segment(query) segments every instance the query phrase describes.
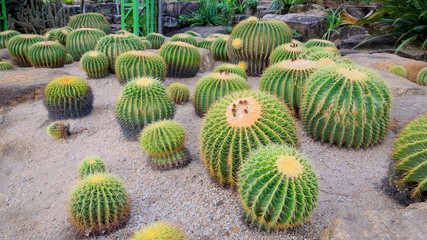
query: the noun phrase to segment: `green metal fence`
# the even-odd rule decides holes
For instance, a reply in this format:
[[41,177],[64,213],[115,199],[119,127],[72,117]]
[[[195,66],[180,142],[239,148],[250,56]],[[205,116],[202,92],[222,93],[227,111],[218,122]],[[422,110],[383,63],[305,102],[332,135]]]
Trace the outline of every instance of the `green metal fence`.
[[0,19],[0,31],[4,31],[8,30],[7,17],[6,7],[5,0],[0,0],[0,14],[1,12]]
[[121,25],[122,29],[129,30],[138,36],[144,36],[149,33],[158,31],[158,21],[157,17],[159,13],[158,12],[158,0],[143,0],[145,1],[137,0],[121,0]]

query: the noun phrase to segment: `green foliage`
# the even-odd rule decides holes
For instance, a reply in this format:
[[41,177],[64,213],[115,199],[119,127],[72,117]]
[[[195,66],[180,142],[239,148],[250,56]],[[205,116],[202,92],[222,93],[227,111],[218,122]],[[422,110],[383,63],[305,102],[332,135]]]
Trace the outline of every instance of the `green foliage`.
[[175,104],[169,97],[164,86],[157,80],[151,77],[138,77],[126,84],[119,96],[117,102],[115,109],[116,115],[118,120],[124,127],[132,129],[141,129],[151,123],[163,119],[172,119],[175,111]]
[[98,29],[102,31],[107,34],[111,34],[111,27],[109,23],[105,17],[102,14],[98,13],[88,13],[84,14],[79,14],[74,16],[69,20],[68,27],[73,28],[71,29],[88,28],[93,28]]
[[183,78],[192,77],[196,75],[199,69],[201,62],[201,55],[198,49],[194,46],[187,43],[181,42],[170,42],[163,45],[160,50],[160,55],[165,61],[167,65],[167,77],[172,77]]
[[116,229],[127,220],[130,208],[128,195],[122,182],[116,177],[110,174],[100,173],[98,174],[90,175],[79,182],[73,190],[69,203],[69,218],[74,227],[81,233],[97,234],[101,234],[105,232],[110,232]]
[[198,33],[194,31],[186,31],[185,34],[192,35],[190,36],[202,38],[202,36]]
[[65,3],[63,4],[72,5],[74,1],[74,0],[63,0],[61,1]]
[[271,52],[270,60],[269,64],[272,65],[281,61],[296,59],[297,59],[303,56],[304,47],[299,45],[300,44],[292,43],[287,43],[281,45],[274,49],[272,53]]
[[84,54],[80,60],[80,64],[81,68],[85,71],[89,78],[102,78],[108,75],[109,74],[108,67],[108,60],[107,56],[103,53],[98,51],[89,51]]
[[329,47],[336,48],[335,44],[332,42],[327,40],[319,39],[310,39],[305,43],[305,47],[308,49],[314,47]]
[[301,118],[304,126],[308,133],[317,140],[337,145],[338,147],[355,148],[366,148],[379,143],[385,138],[389,127],[390,119],[391,95],[390,91],[385,83],[379,75],[367,69],[354,65],[333,65],[321,68],[313,73],[307,82],[304,89],[301,111]]
[[55,41],[65,46],[66,44],[66,40],[68,35],[73,29],[69,27],[64,27],[62,28],[52,29],[45,34],[45,37],[50,41]]
[[407,72],[405,68],[403,66],[399,65],[395,65],[391,67],[388,70],[389,72],[401,77],[406,78]]
[[93,98],[91,90],[88,84],[83,79],[72,76],[64,76],[52,80],[46,87],[44,94],[44,103],[49,113],[49,117],[54,119],[57,118],[74,118],[86,116],[91,112]]
[[154,222],[144,227],[129,240],[185,240],[187,239],[183,233],[178,228],[173,225],[169,223],[163,222]]
[[221,25],[222,21],[222,20],[218,13],[218,2],[215,0],[201,0],[200,3],[201,4],[198,12],[194,12],[190,15],[183,15],[179,16],[179,21],[185,24],[189,24],[192,26],[210,26]]
[[222,37],[216,38],[212,43],[210,49],[211,53],[212,53],[214,58],[216,61],[229,62],[230,60],[230,54],[227,46],[227,42],[229,38],[229,36],[224,36]]
[[54,68],[63,67],[65,63],[66,57],[66,51],[65,47],[61,44],[56,42],[48,41],[43,42],[39,42],[34,44],[29,48],[28,53],[28,58],[32,66],[39,68]]
[[69,54],[67,52],[66,56],[65,65],[68,65],[73,63],[74,61],[73,57]]
[[175,103],[180,104],[188,101],[190,96],[190,92],[188,88],[185,84],[179,83],[173,83],[167,89],[169,96]]
[[106,169],[104,161],[99,157],[93,156],[88,157],[84,158],[80,164],[78,172],[79,172],[79,178],[82,179],[93,174],[98,174],[107,172],[106,171]]
[[247,78],[246,72],[244,68],[243,70],[240,66],[232,64],[223,64],[219,66],[214,70],[214,73],[227,72],[225,73],[235,74],[240,76],[245,79]]
[[202,159],[213,178],[218,181],[223,186],[229,185],[233,188],[237,187],[238,177],[238,173],[242,164],[250,152],[261,146],[267,145],[271,143],[286,144],[290,146],[296,146],[298,142],[297,132],[294,121],[290,115],[286,107],[280,103],[278,99],[266,93],[250,91],[240,91],[225,96],[215,103],[207,114],[202,125],[201,146]]
[[146,36],[146,40],[150,41],[151,44],[153,49],[160,49],[160,48],[163,44],[166,39],[167,38],[163,35],[158,33],[151,33]]
[[19,32],[13,30],[10,30],[6,31],[0,32],[0,49],[2,49],[6,48],[7,44],[8,41],[13,37],[20,34]]
[[14,69],[14,67],[12,63],[5,61],[1,61],[0,64],[0,71],[9,70]]
[[327,29],[325,33],[323,34],[322,39],[327,40],[329,40],[332,33],[335,32],[339,34],[339,31],[337,30],[341,25],[344,19],[342,16],[342,7],[344,4],[343,2],[338,8],[334,9],[330,8],[326,10],[324,10],[325,14],[325,15],[322,20],[326,25]]
[[79,28],[81,29],[73,30],[67,37],[67,41],[66,47],[67,53],[71,54],[74,60],[79,61],[82,56],[86,52],[95,50],[97,44],[106,34],[102,31],[98,29],[88,28]]
[[177,34],[173,35],[171,39],[169,40],[172,42],[176,42],[180,41],[181,42],[185,42],[192,45],[197,47],[197,42],[195,38],[191,35],[187,34],[180,33],[182,34]]
[[69,131],[70,126],[63,123],[59,121],[58,121],[51,123],[47,128],[47,134],[55,139],[66,138],[67,138],[71,135]]
[[427,86],[427,67],[426,67],[422,69],[421,69],[417,75],[417,81],[416,81],[418,85],[425,86]]
[[212,43],[215,39],[211,37],[208,37],[203,39],[198,43],[198,47],[203,48],[210,50],[210,46],[211,48]]
[[23,67],[29,67],[32,65],[31,64],[28,58],[28,51],[31,45],[35,43],[44,41],[47,39],[43,36],[39,35],[24,34],[20,34],[13,37],[8,40],[7,47],[8,51],[14,60],[17,62],[18,66]]

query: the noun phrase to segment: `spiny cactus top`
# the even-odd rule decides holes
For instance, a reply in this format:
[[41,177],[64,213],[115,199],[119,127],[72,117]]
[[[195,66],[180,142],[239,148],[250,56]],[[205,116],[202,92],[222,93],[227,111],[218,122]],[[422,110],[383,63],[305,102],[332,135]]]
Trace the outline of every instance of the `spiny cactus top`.
[[246,79],[247,77],[245,69],[244,69],[240,66],[233,64],[223,64],[219,66],[214,70],[215,73],[224,72],[235,74],[240,76]]
[[73,29],[69,27],[64,27],[62,28],[52,29],[45,34],[45,37],[50,41],[54,41],[58,42],[63,45],[67,44],[66,43],[66,40],[68,35]]
[[295,123],[286,107],[280,103],[277,98],[265,93],[250,91],[241,91],[227,95],[216,102],[211,108],[204,119],[201,137],[201,148],[202,158],[211,175],[222,185],[229,185],[235,189],[238,179],[238,171],[249,153],[259,147],[272,143],[287,144],[290,146],[295,146],[299,143]]
[[389,126],[390,118],[391,96],[390,90],[380,76],[370,70],[354,65],[334,65],[321,68],[312,73],[305,86],[302,103],[301,112],[302,121],[308,133],[317,140],[337,145],[339,147],[343,146],[347,148],[365,148],[380,143],[386,136]]
[[111,27],[108,21],[102,14],[98,13],[89,13],[85,14],[78,14],[73,16],[69,21],[68,26],[72,28],[72,29],[87,28],[95,28],[101,30],[107,34],[111,34]]
[[13,59],[17,62],[18,66],[25,67],[30,67],[31,65],[30,61],[28,59],[28,51],[31,46],[35,43],[44,41],[48,40],[43,36],[39,35],[25,34],[21,34],[13,37],[9,39],[7,46],[8,51],[11,55]]
[[151,223],[144,227],[129,240],[185,240],[187,239],[183,233],[178,228],[173,225],[169,223],[163,222],[153,222],[155,223]]
[[103,53],[98,51],[90,51],[85,53],[82,57],[80,61],[80,65],[82,69],[86,72],[89,78],[102,78],[109,74],[108,67],[108,60],[107,56]]
[[80,164],[78,172],[79,172],[79,178],[83,178],[92,174],[102,173],[106,172],[106,169],[104,161],[99,157],[95,156],[92,156],[84,158]]
[[67,53],[71,54],[76,61],[80,60],[81,56],[86,52],[94,50],[99,40],[105,36],[106,36],[104,32],[98,29],[90,28],[81,28],[73,31],[67,36],[67,42],[66,47]]
[[246,161],[244,162],[240,171],[239,184],[239,190],[243,213],[247,222],[254,226],[258,227],[258,230],[264,229],[268,232],[272,230],[276,231],[297,225],[307,218],[315,207],[315,202],[317,201],[318,189],[317,177],[307,159],[299,151],[292,147],[285,145],[268,145],[257,150],[249,155]]
[[14,30],[6,30],[8,31],[4,31],[0,32],[0,49],[2,49],[6,48],[7,44],[7,43],[9,40],[11,38],[15,36],[20,34],[20,33]]
[[151,44],[153,49],[160,49],[160,48],[163,44],[165,42],[166,38],[164,35],[157,33],[151,33],[146,36],[146,40],[150,41]]
[[61,44],[57,42],[49,41],[43,41],[45,42],[34,43],[29,49],[28,54],[28,58],[32,65],[37,68],[54,68],[63,67],[65,63],[66,59],[66,55],[67,55],[65,47]]
[[229,62],[230,60],[230,54],[227,46],[227,42],[229,38],[229,36],[227,35],[225,36],[216,38],[212,43],[210,47],[210,50],[213,56],[216,61]]
[[216,38],[225,36],[225,34],[214,33],[214,34],[209,35],[208,38]]
[[69,202],[69,218],[73,226],[81,233],[89,233],[90,235],[113,231],[127,221],[130,207],[129,204],[129,198],[122,182],[116,177],[110,174],[98,173],[89,176],[80,181],[74,189]]
[[307,48],[318,47],[331,47],[336,48],[335,44],[332,42],[327,40],[319,39],[310,39],[305,43],[305,47]]
[[417,84],[418,84],[422,86],[426,86],[427,84],[427,67],[426,67],[422,69],[421,69],[417,75],[417,82],[416,80]]
[[169,96],[175,103],[180,104],[188,101],[190,96],[190,91],[186,85],[181,83],[173,83],[167,89]]
[[391,67],[388,70],[389,72],[401,77],[406,78],[407,72],[405,68],[403,66],[399,65],[395,65]]
[[270,65],[272,65],[278,62],[288,60],[296,59],[301,57],[303,53],[304,49],[303,47],[298,44],[294,43],[286,43],[288,44],[283,44],[274,49],[270,57]]
[[115,33],[116,34],[130,34],[134,35],[134,34],[126,30],[120,30]]
[[205,38],[200,41],[197,46],[201,48],[204,48],[210,50],[211,45],[212,43],[215,39],[216,38],[212,38],[208,37],[209,38]]
[[194,37],[198,37],[201,38],[202,36],[198,33],[194,31],[187,31],[184,33],[190,35]]
[[5,61],[0,61],[0,71],[9,70],[14,69],[14,67],[12,63]]
[[160,50],[160,55],[165,61],[167,65],[167,76],[181,78],[192,77],[196,75],[199,69],[201,62],[201,55],[198,49],[194,46],[190,44],[182,42],[170,42],[163,45]]
[[197,47],[197,42],[195,38],[191,35],[187,34],[182,34],[182,33],[180,34],[176,34],[169,40],[172,42],[185,42]]
[[54,122],[47,127],[47,131],[48,135],[54,138],[54,139],[67,138],[70,136],[70,131],[69,133],[70,126],[63,123],[59,121],[55,121],[57,122]]

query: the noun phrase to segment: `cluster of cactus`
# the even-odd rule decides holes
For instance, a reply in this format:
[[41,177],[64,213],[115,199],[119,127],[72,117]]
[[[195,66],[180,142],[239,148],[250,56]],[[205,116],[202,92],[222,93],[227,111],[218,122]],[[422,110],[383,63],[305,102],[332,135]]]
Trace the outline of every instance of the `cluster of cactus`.
[[150,76],[159,80],[162,81],[165,79],[166,73],[166,64],[164,59],[157,54],[145,51],[130,51],[122,54],[117,58],[115,67],[116,75],[122,85],[133,79],[137,77]]
[[58,42],[63,45],[66,45],[67,36],[73,29],[69,27],[62,27],[64,28],[53,29],[49,31],[45,34],[45,37],[50,41],[54,41]]
[[211,38],[207,37],[209,38],[205,38],[200,41],[197,46],[200,48],[204,48],[210,50],[210,48],[212,44],[215,39],[216,38]]
[[145,39],[141,39],[143,44],[146,50],[147,49],[152,49],[153,48],[151,42]]
[[102,78],[108,75],[109,74],[108,67],[108,60],[107,56],[103,53],[98,51],[89,51],[84,54],[80,60],[80,64],[81,68],[85,71],[89,78]]
[[229,36],[225,36],[217,38],[211,43],[210,50],[213,56],[216,61],[229,62],[230,60],[230,54],[227,46],[227,42],[229,38]]
[[78,172],[79,174],[79,178],[83,179],[84,178],[93,174],[105,173],[106,171],[106,167],[104,161],[99,157],[95,156],[92,156],[84,158],[80,164]]
[[175,226],[169,223],[163,222],[154,222],[144,227],[129,240],[185,240],[187,239],[183,232],[182,232]]
[[198,37],[201,38],[202,36],[198,33],[194,31],[187,31],[184,33],[190,35],[194,37]]
[[138,77],[126,84],[118,98],[115,110],[118,121],[125,127],[131,129],[141,129],[145,126],[153,122],[164,119],[172,119],[175,111],[175,104],[169,97],[164,86],[157,80],[151,77]]
[[255,76],[260,76],[264,69],[268,66],[270,55],[275,48],[283,44],[291,42],[292,32],[286,23],[278,20],[266,19],[259,20],[253,16],[236,25],[233,30],[228,41],[228,47],[231,57],[232,62],[236,63],[242,61],[246,62],[248,65],[248,75]]
[[20,33],[14,30],[6,30],[8,31],[4,31],[0,32],[0,49],[3,49],[7,47],[7,44],[10,39],[15,36],[20,34]]
[[44,94],[44,103],[49,113],[49,116],[54,119],[59,118],[73,118],[86,116],[91,112],[93,99],[91,88],[89,86],[83,79],[72,76],[64,76],[52,80],[46,87]]
[[65,63],[67,55],[65,47],[61,44],[57,42],[49,41],[45,41],[43,42],[39,42],[34,44],[29,48],[28,53],[28,58],[32,66],[39,68],[54,68],[63,67]]
[[165,42],[166,38],[164,35],[157,33],[151,33],[146,36],[146,40],[148,40],[151,44],[153,49],[160,49],[160,48],[163,44]]
[[12,63],[5,61],[0,61],[0,71],[9,70],[14,69],[14,67]]
[[272,53],[271,52],[270,60],[269,64],[272,65],[281,61],[283,61],[301,58],[303,54],[304,50],[304,49],[301,45],[294,43],[287,43],[281,45],[274,49]]
[[224,186],[229,185],[233,188],[237,187],[239,170],[244,160],[250,152],[261,146],[267,145],[271,143],[284,144],[291,146],[297,146],[298,142],[298,138],[295,123],[286,107],[278,101],[278,99],[266,93],[251,91],[240,91],[225,96],[216,102],[211,108],[204,119],[201,137],[201,148],[202,158],[207,168],[214,179]]
[[201,62],[201,55],[198,49],[192,45],[182,42],[170,42],[163,45],[160,50],[160,55],[165,61],[167,65],[167,77],[176,77],[181,78],[192,77],[196,75],[199,69]]
[[417,84],[421,85],[422,86],[427,86],[427,67],[426,67],[422,69],[418,72],[417,77],[417,81],[416,79]]
[[391,67],[388,70],[389,72],[401,77],[406,78],[407,72],[405,68],[403,66],[399,65],[395,65]]
[[194,91],[194,100],[193,100],[196,113],[200,116],[202,116],[206,114],[211,106],[219,99],[226,95],[230,94],[230,93],[244,90],[248,90],[251,88],[245,79],[238,75],[222,71],[222,72],[210,74],[200,79],[197,84]]
[[303,222],[310,214],[315,207],[319,190],[317,177],[307,158],[294,148],[286,145],[280,145],[272,144],[258,149],[247,157],[241,168],[239,176],[239,192],[241,200],[243,214],[250,225],[258,227],[258,230],[275,231],[295,226]]
[[80,28],[82,29],[73,30],[67,37],[67,42],[66,47],[67,53],[71,54],[74,60],[79,61],[82,56],[86,52],[94,50],[97,45],[98,41],[106,35],[104,32],[98,29],[88,28]]
[[246,79],[247,77],[245,69],[240,66],[233,64],[223,64],[219,66],[214,70],[214,73],[225,72],[232,74],[235,74],[240,76]]
[[107,34],[111,34],[111,27],[108,21],[102,14],[98,13],[88,13],[86,14],[78,14],[74,16],[69,20],[68,27],[73,28],[71,29],[88,28],[93,28],[98,29],[102,31]]
[[323,67],[312,73],[305,86],[301,108],[301,117],[307,132],[317,140],[337,145],[338,147],[355,148],[366,148],[379,143],[384,139],[388,130],[390,121],[391,93],[384,81],[376,73],[356,65],[347,65],[342,64]]
[[319,39],[310,39],[305,43],[305,47],[307,48],[318,47],[327,47],[336,48],[335,44],[332,42],[327,40]]
[[74,61],[73,57],[69,54],[67,52],[66,56],[65,65],[68,65],[73,63]]
[[60,121],[58,121],[51,123],[47,128],[47,134],[55,139],[66,138],[67,138],[71,135],[69,130],[70,128],[69,124],[65,124]]
[[192,36],[187,34],[176,34],[171,37],[170,42],[185,42],[192,45],[197,47],[197,43],[196,39]]
[[172,168],[181,167],[189,163],[190,157],[184,146],[185,136],[185,129],[179,124],[173,121],[167,120],[159,121],[151,124],[142,131],[140,138],[141,147],[150,154],[152,166],[158,169],[167,170]]
[[190,91],[186,85],[181,83],[173,83],[167,89],[169,96],[175,103],[180,104],[188,101],[190,96]]
[[103,37],[97,44],[95,50],[102,52],[106,55],[109,61],[109,68],[112,73],[115,73],[115,64],[118,57],[123,53],[134,50],[145,50],[144,44],[140,38],[132,34],[127,34],[124,33],[120,34],[113,34]]
[[21,34],[13,37],[8,40],[7,47],[8,51],[14,60],[17,62],[18,66],[23,67],[28,67],[32,66],[28,58],[28,51],[30,47],[34,44],[38,42],[46,41],[46,38],[44,36],[27,34]]
[[74,189],[71,195],[69,203],[69,218],[72,224],[80,233],[97,234],[101,234],[105,232],[110,232],[115,230],[125,222],[127,221],[130,209],[129,198],[123,183],[118,178],[113,175],[104,173],[99,173],[87,176],[80,181]]

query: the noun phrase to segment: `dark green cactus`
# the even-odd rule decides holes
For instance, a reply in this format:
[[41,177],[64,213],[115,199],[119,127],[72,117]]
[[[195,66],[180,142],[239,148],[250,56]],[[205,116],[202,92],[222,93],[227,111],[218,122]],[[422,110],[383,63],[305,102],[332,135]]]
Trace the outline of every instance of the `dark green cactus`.
[[67,53],[66,57],[65,64],[66,65],[72,64],[74,61],[73,57],[69,54]]
[[137,77],[150,76],[159,80],[164,81],[166,74],[166,64],[163,58],[157,54],[149,52],[143,51],[130,51],[122,54],[117,58],[115,67],[116,71],[116,75],[122,85]]
[[89,78],[96,78],[94,79],[102,78],[108,75],[109,74],[108,67],[108,60],[107,56],[103,53],[98,51],[90,51],[85,53],[82,57],[80,61],[80,65],[83,70],[85,71]]
[[0,49],[3,49],[7,47],[7,42],[13,37],[20,34],[20,33],[14,30],[6,30],[8,31],[4,31],[0,32]]
[[152,45],[150,41],[143,39],[141,39],[143,44],[144,44],[145,49],[152,49]]
[[192,77],[196,75],[199,69],[201,62],[201,55],[198,49],[192,45],[182,42],[170,42],[165,44],[164,44],[160,50],[160,56],[163,57],[167,65],[167,77],[172,77],[183,78]]
[[196,39],[192,36],[187,34],[174,34],[170,40],[170,42],[185,42],[192,45],[197,47],[197,43]]
[[403,66],[399,65],[395,65],[391,67],[388,69],[388,73],[389,72],[401,77],[406,78],[407,72],[405,68]]
[[250,154],[242,166],[239,177],[239,190],[243,214],[249,224],[258,228],[257,230],[276,231],[289,228],[300,224],[307,219],[315,207],[319,190],[317,177],[307,158],[294,148],[286,145],[270,145],[262,147]]
[[223,64],[219,66],[214,70],[214,73],[225,72],[232,74],[235,74],[240,76],[246,79],[247,77],[245,69],[244,69],[240,66],[232,64]]
[[100,39],[106,36],[104,32],[100,30],[91,28],[80,28],[82,29],[73,30],[67,37],[67,42],[66,47],[67,53],[71,54],[74,60],[79,61],[83,54],[89,51],[95,50],[95,48]]
[[66,59],[66,55],[67,55],[65,47],[61,44],[57,42],[47,41],[39,42],[34,44],[29,48],[28,53],[28,58],[32,66],[39,68],[54,68],[63,67],[65,63]]
[[53,29],[46,33],[45,36],[49,41],[54,41],[58,42],[63,45],[66,45],[66,40],[68,35],[73,29],[69,27],[65,27],[61,28]]
[[230,60],[230,54],[227,46],[227,42],[229,38],[229,36],[225,36],[217,38],[212,42],[210,49],[211,52],[213,56],[216,61],[229,62]]
[[305,86],[301,109],[301,117],[306,130],[312,136],[317,140],[337,145],[338,147],[355,148],[366,148],[379,143],[385,138],[389,127],[390,119],[391,95],[390,91],[384,81],[376,73],[356,65],[341,64],[323,67],[312,73]]
[[327,40],[319,39],[310,39],[305,43],[305,47],[307,48],[318,47],[329,47],[336,48],[335,44],[332,42]]
[[53,119],[66,118],[75,118],[85,116],[91,113],[93,98],[91,89],[87,83],[83,79],[72,76],[64,76],[52,80],[46,87],[44,94],[44,103],[49,113],[49,117]]
[[275,64],[276,63],[283,61],[301,58],[303,54],[304,50],[304,48],[299,45],[295,43],[288,43],[279,46],[272,51],[270,58],[270,63],[269,61],[270,66]]
[[69,130],[70,128],[69,124],[67,125],[59,121],[55,121],[57,122],[54,122],[47,127],[47,131],[48,135],[54,138],[54,139],[67,138],[71,135]]
[[193,101],[196,113],[200,116],[205,115],[213,104],[218,100],[223,97],[233,92],[245,90],[249,90],[251,87],[244,78],[238,75],[222,71],[218,73],[213,73],[203,77],[197,83],[194,92],[194,99]]
[[182,233],[183,232],[173,225],[169,223],[163,222],[153,222],[155,223],[151,223],[144,227],[129,240],[187,240],[187,237]]
[[0,64],[0,71],[9,70],[14,69],[14,67],[12,63],[5,61],[1,61]]
[[175,103],[180,104],[188,101],[190,96],[190,92],[188,88],[185,84],[179,83],[173,83],[167,89],[169,96]]
[[73,190],[69,203],[69,218],[72,224],[80,233],[84,233],[92,235],[97,234],[101,234],[105,232],[110,232],[115,230],[126,222],[128,218],[130,208],[128,195],[122,181],[113,175],[104,173],[99,173],[88,176],[79,182]]
[[151,77],[139,77],[126,84],[118,98],[115,110],[118,121],[125,127],[131,129],[141,129],[151,123],[163,119],[172,119],[175,111],[175,104],[169,97],[164,86],[157,80]]
[[88,13],[86,14],[78,14],[74,16],[69,20],[68,27],[73,28],[71,29],[89,28],[93,28],[98,29],[102,31],[107,34],[111,34],[111,27],[108,21],[102,14],[98,13]]
[[298,138],[295,123],[286,107],[280,103],[277,98],[265,93],[250,91],[241,91],[227,95],[216,102],[211,108],[204,119],[201,137],[201,148],[202,158],[212,177],[224,186],[229,185],[233,188],[237,187],[238,179],[238,173],[242,164],[250,152],[261,146],[267,145],[271,143],[286,144],[290,146],[297,146],[298,142]]
[[185,34],[192,35],[190,36],[202,38],[202,36],[198,33],[194,31],[186,31]]
[[9,39],[7,46],[8,51],[12,57],[17,63],[18,66],[23,67],[31,67],[31,64],[28,58],[28,51],[31,46],[35,43],[39,42],[46,41],[46,37],[39,35],[24,34],[20,34],[13,37]]
[[215,39],[216,38],[205,38],[203,39],[199,42],[197,46],[200,48],[204,48],[210,50],[210,48],[212,44]]
[[163,44],[165,42],[166,38],[164,35],[157,33],[151,33],[146,36],[146,40],[150,41],[151,44],[153,49],[160,49],[160,48]]
[[190,157],[184,146],[185,136],[185,129],[179,124],[173,121],[167,120],[152,123],[143,130],[141,134],[140,141],[141,147],[151,155],[151,163],[153,167],[163,170],[167,170],[172,168],[181,167],[189,163]]
[[106,169],[104,161],[99,157],[95,156],[92,156],[84,158],[80,164],[78,172],[79,172],[79,178],[82,179],[90,175],[94,174],[105,173]]
[[423,86],[427,86],[427,67],[426,67],[422,69],[421,69],[417,75],[417,81],[416,79],[417,84]]

